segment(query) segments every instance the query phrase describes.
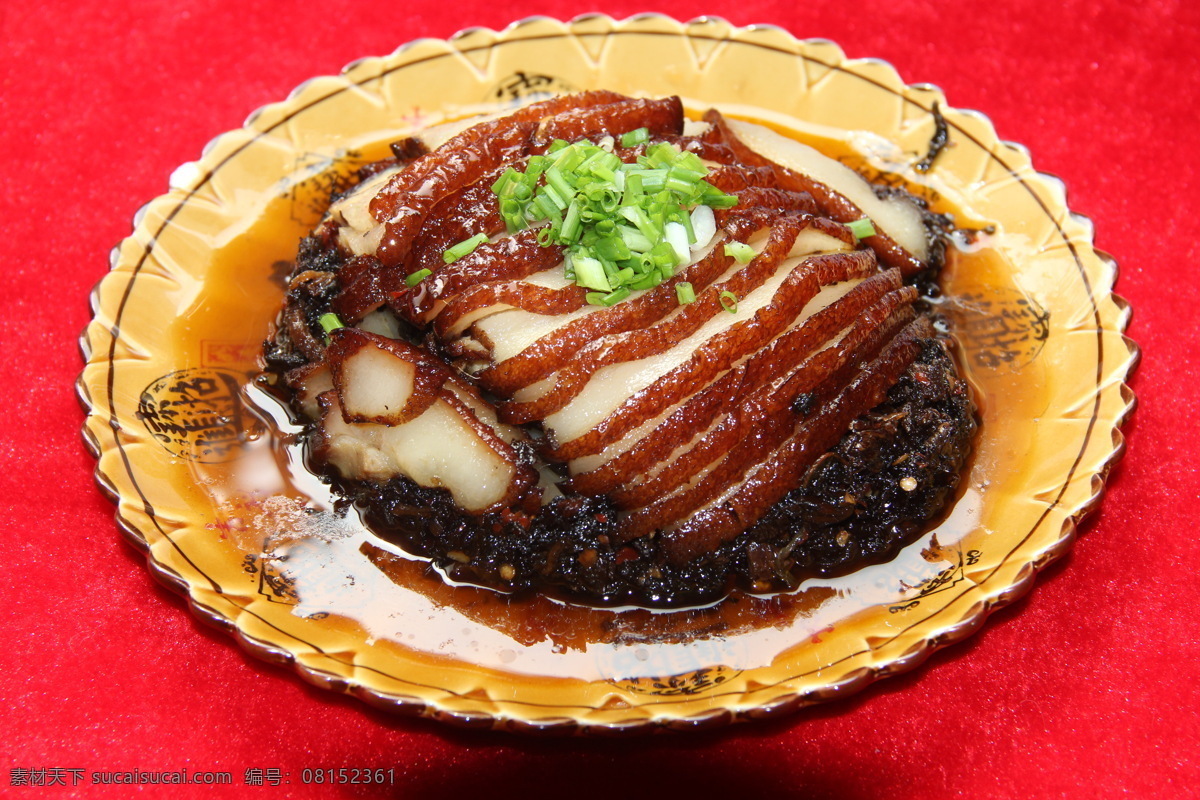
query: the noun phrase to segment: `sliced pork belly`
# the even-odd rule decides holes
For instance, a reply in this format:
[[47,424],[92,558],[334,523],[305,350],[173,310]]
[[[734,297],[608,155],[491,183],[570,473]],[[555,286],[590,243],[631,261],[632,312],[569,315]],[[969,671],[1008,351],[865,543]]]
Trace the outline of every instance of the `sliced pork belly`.
[[381,171],[368,179],[361,182],[331,206],[327,216],[339,224],[338,232],[339,242],[353,255],[374,255],[383,234],[382,226],[377,225],[369,210],[369,205],[373,197],[400,171],[401,167],[397,166]]
[[291,371],[285,375],[285,383],[292,389],[294,398],[303,416],[312,420],[317,419],[321,413],[318,399],[320,395],[334,388],[331,373],[325,361],[315,361]]
[[[863,364],[872,362],[879,348],[890,344],[890,337],[914,317],[909,306],[915,297],[912,290],[904,287],[886,295],[875,306],[835,334],[835,341],[801,362],[796,368],[739,397],[730,409],[696,439],[677,451],[673,457],[654,465],[643,478],[625,484],[613,494],[619,504],[628,509],[638,509],[626,520],[625,535],[633,539],[657,529],[673,530],[695,511],[741,480],[743,476],[798,428],[808,423],[803,410],[813,403],[820,407],[833,402]],[[833,313],[839,318],[850,310],[847,304]],[[879,401],[857,412],[863,413]]]
[[659,323],[646,328],[599,339],[577,354],[568,366],[556,374],[554,387],[526,405],[536,409],[557,449],[555,455],[566,458],[582,454],[571,444],[592,430],[635,395],[641,395],[643,420],[656,414],[644,399],[655,394],[668,401],[679,401],[716,377],[723,364],[731,363],[767,343],[799,313],[815,289],[798,268],[803,258],[790,255],[804,218],[788,217],[772,232],[770,241],[753,260],[729,277],[706,289],[694,303],[678,308]]
[[[505,415],[518,420],[540,419],[555,442],[564,444],[582,434],[631,395],[671,369],[712,338],[733,327],[771,299],[789,272],[781,266],[795,234],[796,223],[773,239],[763,251],[747,265],[702,292],[695,303],[676,307],[658,322],[642,328],[611,334],[595,339],[575,353],[570,361],[551,376],[551,384],[526,401],[515,400],[504,407]],[[721,302],[738,305],[742,315],[727,313]]]
[[[593,455],[576,456],[572,462],[571,489],[587,494],[604,494],[645,484],[644,476],[678,472],[677,458],[692,450],[719,422],[755,398],[755,392],[774,392],[788,376],[803,365],[810,376],[824,375],[836,365],[830,359],[847,357],[835,348],[854,332],[867,332],[881,316],[912,300],[911,292],[898,293],[901,283],[896,270],[859,280],[848,268],[839,282],[823,286],[781,335],[764,347],[744,358],[699,392],[672,406],[636,431],[615,441],[608,436],[596,436],[616,427],[617,432],[632,424],[623,412],[629,407],[636,407],[644,398],[637,396],[577,442],[588,442],[587,452],[595,451],[597,443],[613,442]],[[643,393],[657,407],[665,405],[654,392]],[[801,394],[807,387],[795,387],[792,394]],[[847,326],[847,318],[857,320]]]
[[664,514],[676,521],[676,525],[653,524],[654,528],[663,528],[663,541],[668,558],[677,563],[684,563],[734,537],[756,521],[800,480],[817,458],[837,442],[854,419],[882,402],[890,388],[913,362],[934,333],[928,317],[918,317],[887,343],[879,356],[862,368],[843,389],[824,403],[811,416],[795,427],[787,438],[760,458],[763,447],[752,446],[754,464],[732,480],[705,481],[661,501],[654,512],[640,511],[630,517],[630,528],[645,526],[644,518],[653,514],[663,517],[662,509],[671,506],[687,508]]
[[487,402],[432,355],[413,345],[353,329],[335,331],[327,356],[334,389],[319,394],[320,436],[314,449],[318,458],[338,468],[344,478],[386,480],[401,474],[423,486],[447,488],[459,506],[473,513],[514,504],[537,482],[536,471],[523,461],[512,445],[523,438],[520,432],[497,421]]
[[408,318],[423,326],[431,324],[450,301],[469,289],[484,284],[517,280],[562,264],[562,249],[558,247],[543,247],[537,243],[537,229],[526,229],[514,235],[480,245],[475,251],[449,264],[444,264],[412,287],[399,303]]
[[[725,240],[719,238],[695,254],[695,261],[655,288],[636,293],[627,300],[609,308],[587,305],[561,315],[544,314],[518,309],[498,313],[476,322],[463,338],[479,344],[471,351],[487,353],[487,361],[475,376],[482,386],[502,396],[510,396],[546,377],[569,362],[580,349],[601,336],[644,328],[679,308],[675,285],[687,281],[699,292],[727,271],[734,262],[717,246]],[[559,290],[546,286],[547,294]]]
[[727,119],[716,110],[710,110],[704,117],[712,126],[704,135],[704,139],[726,145],[744,164],[767,168],[773,173],[772,184],[784,189],[810,194],[824,213],[842,223],[868,216],[876,225],[877,234],[864,241],[876,251],[882,264],[900,269],[907,278],[929,269],[931,254],[922,212],[908,196],[894,193],[880,197],[869,183],[851,169],[811,148],[761,126]]
[[434,321],[434,332],[442,340],[451,341],[465,333],[476,321],[503,311],[517,309],[542,316],[560,317],[586,308],[586,289],[565,278],[562,263],[556,263],[549,268],[529,275],[522,279],[479,283],[463,291],[447,302]]

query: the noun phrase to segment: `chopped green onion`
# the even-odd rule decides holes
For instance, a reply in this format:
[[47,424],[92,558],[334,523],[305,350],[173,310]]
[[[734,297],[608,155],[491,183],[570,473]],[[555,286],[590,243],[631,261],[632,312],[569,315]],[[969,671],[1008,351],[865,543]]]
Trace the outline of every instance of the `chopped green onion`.
[[851,221],[845,225],[857,239],[864,239],[876,235],[876,230],[871,219],[866,217]]
[[557,221],[561,219],[559,213],[559,207],[551,191],[537,196],[534,201],[534,205],[539,215],[534,217],[536,219],[547,219],[553,221]]
[[574,189],[567,181],[557,164],[547,169],[545,173],[548,188],[553,188],[563,199],[565,208],[566,198],[571,197],[574,193]]
[[676,257],[675,264],[684,264],[688,262],[690,253],[689,249],[688,232],[684,225],[677,222],[668,222],[664,227],[664,238],[671,247]]
[[618,174],[625,174],[621,168],[623,163],[619,157],[612,153],[606,151],[603,156],[597,158],[595,163],[591,168],[593,173],[608,180],[614,180]]
[[702,160],[697,154],[687,151],[681,151],[675,160],[675,165],[681,168],[690,170],[698,174],[698,178],[703,178],[707,173],[707,169]]
[[642,183],[642,175],[640,172],[632,171],[622,171],[626,176],[624,180],[625,206],[633,206],[637,203],[644,193]]
[[740,242],[731,242],[724,245],[724,255],[734,258],[738,263],[743,264],[749,263],[756,255],[754,248],[747,244]]
[[[553,169],[561,174],[562,171],[573,172],[577,170],[581,163],[588,155],[584,150],[578,147],[567,146],[558,151],[558,155],[554,160]],[[551,180],[551,176],[547,174],[547,180]],[[547,173],[551,170],[547,169]]]
[[561,238],[567,241],[572,242],[578,239],[581,229],[580,218],[581,220],[582,207],[577,197],[569,204],[562,228],[561,233]]
[[625,245],[632,251],[640,253],[647,253],[655,244],[638,229],[623,225],[617,229]]
[[621,136],[621,146],[625,148],[631,148],[646,143],[649,139],[649,133],[648,128],[642,127],[626,133]]
[[676,294],[679,304],[684,305],[694,302],[696,298],[693,287],[690,282],[681,282],[675,285]]
[[411,288],[421,282],[425,278],[432,274],[431,270],[426,268],[410,274],[405,278],[406,285]]
[[541,176],[544,171],[549,165],[551,161],[545,156],[539,155],[535,155],[528,158],[527,167],[524,174],[530,185],[536,182]]
[[690,246],[698,243],[697,236],[692,223],[692,215],[688,213],[678,213],[676,222],[684,228],[686,236],[686,243]]
[[[481,233],[456,244],[444,251],[443,256],[444,262],[448,264],[453,262],[471,253],[481,244],[488,241],[488,235]],[[413,276],[409,276],[410,281]]]
[[672,169],[667,174],[665,181],[666,188],[685,197],[690,197],[697,186],[698,177],[691,177],[696,174],[687,170],[682,170]]
[[611,215],[620,205],[621,201],[620,193],[607,185],[594,184],[587,193],[587,198],[590,204],[604,214],[599,219],[607,219],[607,215]]
[[613,305],[627,298],[631,293],[631,289],[627,286],[622,286],[614,291],[604,298],[605,305]]
[[623,286],[618,289],[606,294],[598,292],[589,292],[585,294],[585,299],[589,304],[594,305],[609,307],[618,303],[627,298],[631,293],[631,289],[627,286]]
[[653,242],[657,240],[661,231],[661,227],[654,224],[644,209],[636,205],[623,205],[618,212],[626,219],[634,224],[637,228],[649,241]]
[[599,239],[595,244],[594,249],[599,256],[614,261],[624,261],[629,259],[633,256],[631,250],[621,237],[610,236]]
[[667,169],[656,168],[654,169],[646,169],[641,172],[643,189],[647,192],[656,192],[665,188],[667,176]]
[[691,238],[694,246],[702,247],[712,240],[716,233],[715,216],[711,207],[704,205],[697,205],[688,216]]
[[503,196],[509,184],[513,181],[513,177],[518,173],[510,166],[493,184],[491,188],[493,193],[499,197]]
[[328,312],[319,317],[318,322],[327,336],[335,330],[345,327],[336,313]]
[[675,146],[664,141],[649,147],[646,152],[645,159],[651,165],[658,168],[666,168],[680,158],[680,152]]
[[597,259],[588,257],[573,257],[571,261],[575,274],[575,282],[583,287],[607,292],[613,291],[609,282],[602,262]]
[[737,296],[732,292],[727,290],[721,292],[719,296],[720,302],[723,308],[731,314],[737,314]]
[[[565,210],[571,196],[571,192],[564,193],[558,190],[553,184],[547,183],[542,188],[542,193],[539,194],[538,200],[544,200],[548,199],[558,210]],[[549,205],[542,203],[543,209],[549,209]]]
[[640,277],[635,279],[628,284],[629,288],[636,291],[652,288],[662,283],[665,278],[661,270],[654,268],[650,268]]
[[[631,291],[654,288],[692,260],[692,249],[707,245],[716,234],[711,208],[728,208],[738,201],[705,181],[707,169],[699,157],[664,141],[649,146],[635,164],[624,163],[612,152],[613,140],[607,136],[598,144],[585,140],[570,143],[557,139],[544,155],[530,156],[523,171],[508,169],[493,184],[501,217],[510,233],[545,222],[536,233],[541,246],[564,245],[568,251],[564,260],[567,277],[597,296],[588,301],[608,306],[627,297]],[[649,142],[649,130],[641,129],[621,136],[622,147],[638,146]]]
[[676,265],[676,252],[669,242],[665,241],[660,241],[651,250],[649,254],[654,265],[660,268],[667,268]]
[[738,202],[738,198],[734,195],[726,194],[713,187],[711,192],[706,191],[701,197],[700,202],[704,205],[714,209],[724,209],[734,207]]
[[611,260],[603,257],[596,257],[601,264],[610,286],[619,285],[618,274],[620,268]]
[[506,224],[507,229],[511,232],[516,232],[528,227],[525,219],[524,208],[519,201],[512,198],[505,198],[500,201],[500,213]]

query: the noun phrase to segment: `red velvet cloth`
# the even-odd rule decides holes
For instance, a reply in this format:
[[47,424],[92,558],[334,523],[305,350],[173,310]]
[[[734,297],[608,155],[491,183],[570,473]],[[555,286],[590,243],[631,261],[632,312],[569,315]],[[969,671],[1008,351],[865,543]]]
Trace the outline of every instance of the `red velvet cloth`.
[[[6,519],[0,556],[0,793],[14,796],[127,795],[128,789],[89,786],[92,770],[229,770],[234,790],[188,787],[169,796],[327,796],[330,790],[299,785],[302,768],[394,767],[395,785],[342,793],[412,797],[637,796],[662,791],[678,797],[1200,797],[1200,582],[1196,577],[1200,500],[1196,458],[1200,446],[1197,219],[1200,4],[1158,0],[1133,5],[1116,0],[1000,0],[940,5],[923,0],[818,4],[755,0],[715,5],[669,0],[654,5],[514,2],[299,4],[280,0],[79,4],[53,1],[0,4],[2,101],[0,218],[4,229],[0,372],[7,395],[0,461]],[[849,55],[888,59],[906,80],[940,84],[953,106],[987,112],[1002,136],[1031,147],[1036,168],[1064,177],[1073,209],[1094,219],[1098,243],[1123,266],[1118,288],[1136,310],[1130,333],[1146,356],[1132,383],[1142,402],[1126,432],[1130,454],[1111,476],[1109,494],[1068,558],[1043,573],[1032,595],[994,616],[979,635],[938,654],[914,673],[884,681],[855,696],[772,723],[737,726],[716,733],[621,740],[546,740],[473,733],[381,714],[354,700],[309,687],[289,672],[258,661],[193,619],[180,599],[158,585],[114,528],[112,507],[94,487],[71,386],[80,368],[75,341],[89,317],[87,297],[139,205],[165,190],[170,172],[257,107],[282,98],[299,82],[419,37],[445,38],[466,25],[497,28],[534,13],[566,18],[597,9],[619,18],[650,9],[685,19],[715,13],[737,24],[766,23],[839,42]],[[41,790],[11,786],[21,769],[83,769],[79,786]],[[292,780],[286,788],[240,786],[246,769],[279,769]]]

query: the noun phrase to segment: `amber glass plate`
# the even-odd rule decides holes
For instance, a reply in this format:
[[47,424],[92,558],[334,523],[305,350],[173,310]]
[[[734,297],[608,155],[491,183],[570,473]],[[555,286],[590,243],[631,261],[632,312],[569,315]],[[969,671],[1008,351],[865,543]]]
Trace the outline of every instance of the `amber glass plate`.
[[[1116,265],[1093,247],[1091,224],[1068,210],[1060,181],[1034,171],[1026,149],[999,140],[986,117],[948,107],[934,86],[905,85],[886,62],[846,59],[837,46],[766,27],[737,28],[711,17],[684,24],[656,15],[620,22],[592,15],[569,23],[531,18],[499,33],[476,28],[446,41],[421,40],[302,85],[285,101],[261,109],[171,176],[169,192],[145,205],[93,295],[95,316],[82,338],[88,361],[77,387],[89,411],[84,434],[97,459],[96,479],[117,505],[118,527],[143,551],[153,574],[185,596],[197,615],[229,632],[250,652],[293,668],[306,681],[360,697],[374,706],[465,724],[508,729],[597,732],[701,727],[772,716],[845,695],[882,676],[903,671],[978,628],[990,611],[1027,592],[1038,570],[1070,547],[1078,521],[1097,505],[1108,469],[1122,451],[1121,425],[1134,405],[1124,381],[1138,359],[1135,346],[1123,336],[1129,309],[1112,291]],[[486,590],[448,586],[436,573],[367,534],[353,517],[334,514],[325,487],[307,476],[286,417],[253,383],[260,344],[277,309],[297,240],[321,217],[327,195],[360,164],[386,155],[388,142],[428,125],[550,94],[599,87],[652,96],[679,94],[691,113],[713,106],[801,139],[887,183],[905,186],[979,234],[951,254],[942,301],[980,400],[981,431],[962,491],[942,522],[890,561],[839,579],[805,581],[796,592],[668,613],[579,608],[543,600],[510,601]],[[940,112],[949,141],[928,164]]]

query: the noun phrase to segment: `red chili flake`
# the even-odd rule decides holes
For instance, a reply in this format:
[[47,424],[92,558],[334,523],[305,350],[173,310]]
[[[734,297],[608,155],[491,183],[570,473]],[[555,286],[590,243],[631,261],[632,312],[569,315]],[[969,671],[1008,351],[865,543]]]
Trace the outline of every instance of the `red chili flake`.
[[531,523],[533,518],[532,515],[520,510],[516,510],[508,508],[503,508],[497,513],[506,524],[515,524],[527,529]]
[[833,625],[828,625],[812,634],[810,641],[815,644],[824,641],[819,637],[823,634],[833,633],[835,629]]
[[621,564],[638,558],[639,554],[637,550],[629,546],[625,546],[616,555],[616,563]]
[[508,508],[504,508],[500,512],[501,517],[507,522],[515,522],[522,525],[526,524],[531,517],[525,512]]
[[598,513],[593,516],[599,523],[603,524],[608,522],[608,515],[604,513]]

